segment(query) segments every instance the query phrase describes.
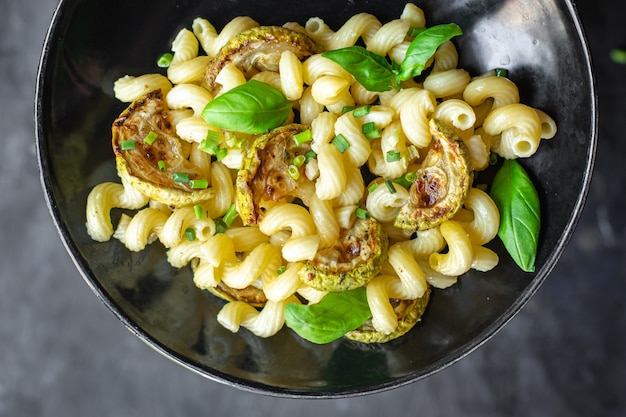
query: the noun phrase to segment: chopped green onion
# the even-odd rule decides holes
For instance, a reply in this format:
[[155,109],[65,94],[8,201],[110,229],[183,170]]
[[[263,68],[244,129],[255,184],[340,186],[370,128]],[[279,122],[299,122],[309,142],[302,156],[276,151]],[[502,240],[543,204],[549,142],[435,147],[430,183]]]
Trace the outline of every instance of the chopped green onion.
[[159,160],[157,164],[158,164],[158,167],[161,172],[165,170],[166,168],[166,164],[164,160]]
[[286,266],[285,265],[278,267],[276,271],[277,275],[279,275],[283,274],[286,270]]
[[189,173],[179,172],[174,172],[173,176],[173,180],[176,182],[183,183],[187,183],[191,180],[190,179]]
[[342,108],[342,114],[348,113],[349,112],[355,109],[355,106],[346,106]]
[[300,172],[298,168],[294,165],[289,165],[287,171],[290,177],[294,179],[294,180],[298,180],[300,176]]
[[489,165],[495,165],[498,161],[498,155],[492,152],[489,157]]
[[408,31],[407,35],[410,37],[415,37],[417,36],[427,28],[423,27],[411,27]]
[[216,155],[219,150],[219,132],[212,130],[208,130],[206,139],[203,140],[200,144],[199,149],[203,151],[212,155]]
[[394,194],[395,192],[396,194],[396,190],[391,180],[387,179],[386,181],[385,179],[385,183],[390,193]]
[[413,172],[409,172],[402,176],[393,180],[393,182],[403,186],[403,187],[408,188],[414,183],[417,177],[417,175]]
[[626,64],[626,49],[624,48],[613,48],[610,52],[610,56],[612,61],[619,64]]
[[497,68],[493,71],[495,71],[495,75],[501,77],[507,77],[508,75],[508,70],[503,68]]
[[192,228],[187,228],[185,231],[185,236],[188,241],[194,241],[196,237],[195,230]]
[[370,192],[370,193],[377,189],[378,185],[379,184],[375,182],[371,184],[368,188],[368,192]]
[[216,153],[216,158],[219,162],[220,161],[226,156],[228,152],[228,148],[219,148]]
[[193,179],[195,180],[190,180],[190,185],[192,189],[206,189],[208,186],[208,180],[206,179]]
[[166,68],[170,66],[171,63],[173,58],[173,54],[169,53],[164,53],[159,57],[157,61],[157,65],[162,68]]
[[362,125],[362,131],[366,138],[370,140],[374,139],[379,138],[383,135],[382,134],[378,128],[376,127],[374,122],[369,122]]
[[216,219],[214,219],[214,221],[216,229],[216,234],[223,233],[227,230],[228,227],[221,217]]
[[124,150],[131,150],[135,149],[135,142],[132,140],[122,140],[121,143],[121,149]]
[[344,153],[350,146],[350,144],[342,134],[338,134],[332,141],[332,144],[342,153]]
[[306,159],[305,155],[299,155],[294,158],[293,163],[296,167],[299,167],[303,165],[306,161]]
[[316,159],[317,155],[314,151],[310,151],[305,154],[306,161],[304,162],[308,163],[311,159]]
[[365,209],[358,207],[357,207],[355,211],[355,215],[356,217],[362,219],[366,219],[370,217],[369,212]]
[[390,163],[391,162],[395,162],[400,160],[401,158],[401,154],[399,151],[395,150],[391,150],[386,153],[386,161]]
[[364,116],[370,113],[371,106],[370,105],[366,105],[366,106],[359,107],[355,109],[354,108],[353,116],[356,118]]
[[197,219],[201,219],[205,218],[205,212],[201,205],[198,204],[194,206],[194,211],[196,218]]
[[236,205],[232,204],[222,218],[222,219],[227,226],[230,227],[238,216],[238,213],[236,209]]
[[309,141],[312,139],[312,132],[309,128],[293,136],[294,140],[298,146],[300,146]]
[[158,137],[158,134],[153,131],[150,131],[146,137],[144,138],[144,142],[149,145],[152,145]]

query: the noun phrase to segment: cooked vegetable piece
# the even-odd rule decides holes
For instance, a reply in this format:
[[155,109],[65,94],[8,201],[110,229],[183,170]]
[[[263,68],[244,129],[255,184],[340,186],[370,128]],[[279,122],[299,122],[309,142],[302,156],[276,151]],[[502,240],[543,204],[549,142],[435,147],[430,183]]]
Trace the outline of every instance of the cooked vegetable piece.
[[453,216],[462,207],[471,186],[473,178],[473,172],[467,148],[454,131],[452,127],[436,119],[432,119],[430,125],[433,141],[422,163],[415,173],[416,177],[409,190],[409,200],[401,209],[394,223],[396,227],[407,229],[422,230],[434,227]]
[[[300,145],[294,140],[294,136],[306,130],[307,126],[296,124],[289,124],[275,129],[257,138],[249,150],[238,173],[236,182],[237,198],[237,209],[245,225],[255,224],[263,218],[262,206],[264,202],[287,202],[294,199],[297,187],[302,183],[309,181],[304,174],[305,166],[296,167],[292,161],[299,156],[310,152],[310,142],[305,142]],[[296,176],[294,172],[289,172],[291,166],[291,171],[296,170],[301,174]]]
[[[216,286],[207,288],[207,291],[218,297],[227,301],[244,301],[256,308],[262,308],[267,301],[267,299],[262,289],[256,287],[252,285],[242,289],[235,289],[220,281]],[[191,266],[194,273],[198,266],[199,261],[197,258],[191,261]]]
[[353,340],[365,343],[384,343],[404,335],[416,325],[420,320],[425,311],[430,299],[430,287],[420,299],[410,300],[389,299],[398,318],[398,327],[392,333],[387,334],[377,331],[372,325],[371,318],[358,328],[347,333],[346,337]]
[[300,277],[304,283],[319,290],[334,292],[343,291],[356,288],[364,285],[379,272],[387,254],[388,238],[381,225],[373,218],[369,217],[364,219],[357,218],[352,228],[348,230],[342,229],[339,240],[332,247],[319,250],[313,260],[306,262],[304,267],[300,271]]
[[245,31],[236,36],[220,49],[218,53],[209,63],[205,71],[204,83],[208,90],[213,92],[217,90],[216,79],[219,73],[228,63],[232,63],[246,74],[254,70],[261,71],[267,70],[272,71],[277,71],[282,52],[289,49],[301,60],[314,54],[322,52],[323,48],[305,34],[277,26],[260,26]]
[[[155,90],[133,103],[119,115],[112,125],[112,147],[115,154],[118,173],[139,191],[153,199],[169,206],[177,207],[194,204],[212,198],[214,192],[213,188],[193,189],[189,180],[196,180],[206,176],[200,170],[184,157],[183,144],[176,134],[161,90]],[[130,142],[134,142],[134,147],[124,150],[121,145]],[[155,135],[154,139],[146,142],[145,138]],[[130,148],[126,144],[123,148]]]

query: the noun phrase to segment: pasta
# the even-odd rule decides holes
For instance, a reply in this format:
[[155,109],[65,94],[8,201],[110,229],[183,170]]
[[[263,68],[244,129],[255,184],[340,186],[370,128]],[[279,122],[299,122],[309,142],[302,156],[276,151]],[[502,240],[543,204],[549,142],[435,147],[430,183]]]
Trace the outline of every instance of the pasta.
[[[158,90],[164,99],[162,112],[145,114],[130,141],[155,160],[145,182],[160,191],[149,197],[132,185],[139,167],[117,166],[122,183],[104,182],[93,187],[86,201],[86,226],[89,236],[100,243],[115,237],[131,251],[141,251],[159,241],[172,268],[192,267],[194,285],[227,300],[216,320],[234,333],[242,327],[260,337],[271,337],[285,326],[285,307],[291,303],[312,305],[324,301],[328,292],[348,290],[316,282],[315,278],[359,281],[354,288],[364,288],[371,317],[370,326],[386,340],[401,330],[403,317],[396,307],[429,298],[431,287],[443,291],[469,271],[487,272],[498,266],[499,255],[488,246],[498,234],[501,216],[493,199],[476,185],[469,186],[447,218],[407,227],[397,220],[406,214],[407,208],[436,204],[418,193],[441,182],[456,182],[451,172],[462,170],[449,160],[442,161],[443,135],[461,151],[472,174],[489,168],[494,154],[510,159],[531,157],[544,139],[555,138],[558,124],[545,112],[522,103],[515,82],[492,71],[474,77],[459,65],[459,52],[452,40],[443,40],[431,57],[424,61],[424,73],[392,81],[390,89],[375,88],[323,52],[351,47],[362,48],[397,69],[409,53],[417,29],[428,30],[423,10],[407,2],[399,16],[385,23],[369,13],[357,13],[335,31],[320,17],[312,17],[302,24],[288,21],[281,29],[303,36],[315,47],[306,51],[290,41],[290,46],[249,59],[228,58],[216,65],[222,47],[249,30],[263,30],[259,23],[247,16],[234,17],[219,32],[208,19],[197,17],[189,28],[180,29],[171,44],[172,58],[165,74],[153,73],[120,76],[113,85],[115,97],[132,110]],[[251,79],[277,91],[289,105],[284,115],[272,128],[255,131],[225,127],[217,120],[207,118],[204,112],[238,86],[251,85]],[[165,194],[187,195],[201,189],[205,196],[176,206],[159,197]],[[253,122],[273,117],[276,109],[251,111]],[[152,144],[168,142],[164,152],[150,152]],[[213,70],[214,89],[207,86],[206,72]],[[110,213],[124,208],[115,226]],[[247,103],[237,102],[224,112],[238,110]],[[280,134],[293,126],[299,127],[284,138]],[[125,156],[114,148],[118,165]],[[125,121],[115,121],[114,130]]]

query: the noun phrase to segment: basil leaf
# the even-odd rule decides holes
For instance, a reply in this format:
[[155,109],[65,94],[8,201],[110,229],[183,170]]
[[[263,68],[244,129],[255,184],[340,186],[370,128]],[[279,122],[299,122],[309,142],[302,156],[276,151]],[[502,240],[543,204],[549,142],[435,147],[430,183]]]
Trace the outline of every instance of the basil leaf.
[[541,222],[540,217],[540,205],[537,191],[525,170],[516,160],[505,160],[502,166],[496,174],[493,181],[490,194],[500,212],[500,223],[498,234],[505,247],[518,266],[525,272],[534,272],[536,255]]
[[455,36],[462,35],[462,30],[458,25],[451,23],[440,25],[432,26],[418,33],[409,46],[405,58],[401,64],[398,76],[400,80],[404,81],[414,77],[419,76],[424,69],[427,62],[434,54],[439,46]]
[[365,87],[368,91],[379,92],[389,91],[393,88],[395,77],[392,65],[385,57],[369,51],[360,46],[351,46],[325,52],[321,55],[335,62],[348,72],[354,76],[357,81]]
[[358,327],[371,317],[371,313],[367,301],[366,291],[364,286],[353,290],[327,294],[318,304],[306,305],[290,303],[285,306],[284,313],[286,325],[302,337],[311,342],[321,344],[328,343],[339,338]]
[[236,87],[217,97],[206,105],[202,112],[202,116],[206,122],[219,128],[252,134],[263,133],[283,124],[288,118],[292,104],[280,91],[265,83],[255,80],[251,80],[246,83]]

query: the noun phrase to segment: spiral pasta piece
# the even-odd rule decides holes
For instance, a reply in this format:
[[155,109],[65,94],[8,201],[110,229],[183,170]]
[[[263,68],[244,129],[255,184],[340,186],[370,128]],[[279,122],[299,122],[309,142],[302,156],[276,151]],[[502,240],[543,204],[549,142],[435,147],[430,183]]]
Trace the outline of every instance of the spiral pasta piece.
[[434,253],[429,256],[429,264],[432,269],[445,275],[454,276],[462,275],[470,269],[474,256],[473,247],[466,232],[460,224],[453,220],[447,220],[439,226],[440,232],[444,238],[448,246],[448,252],[444,254],[438,253]]
[[237,332],[240,326],[246,328],[258,337],[269,337],[277,333],[284,326],[284,307],[289,302],[297,302],[297,300],[291,298],[280,302],[268,301],[260,312],[248,304],[242,301],[234,301],[226,304],[218,314],[217,319],[220,324],[232,332]]
[[320,236],[316,234],[315,224],[309,212],[304,208],[295,204],[287,203],[282,203],[275,206],[268,210],[259,224],[260,231],[267,235],[272,235],[282,230],[286,229],[291,230],[291,235],[282,248],[283,257],[290,262],[294,262],[307,259],[312,259],[316,252],[320,241]]
[[515,103],[499,107],[493,110],[487,117],[484,122],[483,127],[486,133],[492,135],[500,135],[499,139],[492,145],[492,150],[501,156],[508,159],[532,156],[538,148],[541,139],[542,127],[541,120],[534,109],[526,105],[519,103]]
[[113,208],[138,209],[144,206],[148,203],[149,198],[130,186],[126,181],[122,181],[122,184],[106,182],[96,185],[89,194],[86,207],[87,231],[89,235],[93,240],[101,242],[108,241],[113,234],[113,227],[110,212]]

